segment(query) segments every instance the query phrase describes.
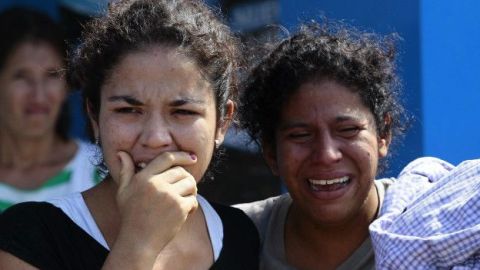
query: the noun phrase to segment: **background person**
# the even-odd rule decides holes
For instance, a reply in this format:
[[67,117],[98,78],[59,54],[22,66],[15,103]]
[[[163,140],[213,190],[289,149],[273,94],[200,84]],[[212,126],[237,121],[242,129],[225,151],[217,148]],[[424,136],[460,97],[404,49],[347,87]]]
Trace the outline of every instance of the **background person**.
[[70,138],[68,134],[69,118],[65,100],[68,93],[68,87],[63,73],[65,68],[65,46],[61,29],[46,15],[23,8],[13,8],[0,13],[0,85],[0,212],[17,202],[44,200],[49,198],[87,189],[100,180],[91,159],[91,150],[88,144]]
[[262,147],[264,156],[272,171],[284,181],[288,190],[287,194],[240,206],[252,219],[259,230],[263,246],[261,252],[261,269],[374,269],[374,256],[369,236],[368,225],[376,219],[386,190],[393,180],[387,179],[375,180],[380,160],[386,157],[392,139],[403,130],[402,108],[397,99],[398,83],[395,71],[395,51],[392,40],[378,37],[370,33],[361,33],[346,26],[330,23],[321,24],[312,23],[302,26],[300,30],[282,41],[254,68],[247,80],[240,110],[244,126],[250,134]]
[[90,118],[93,138],[98,138],[109,174],[100,184],[85,192],[44,203],[23,203],[8,209],[0,217],[0,269],[8,269],[184,269],[256,269],[258,265],[258,234],[254,225],[244,213],[237,209],[210,203],[197,194],[196,184],[203,178],[210,164],[216,148],[221,144],[233,115],[236,90],[237,55],[236,42],[225,25],[221,24],[211,11],[199,1],[140,0],[114,2],[107,16],[93,21],[86,29],[81,45],[76,52],[72,64],[71,77],[83,90],[84,101]]

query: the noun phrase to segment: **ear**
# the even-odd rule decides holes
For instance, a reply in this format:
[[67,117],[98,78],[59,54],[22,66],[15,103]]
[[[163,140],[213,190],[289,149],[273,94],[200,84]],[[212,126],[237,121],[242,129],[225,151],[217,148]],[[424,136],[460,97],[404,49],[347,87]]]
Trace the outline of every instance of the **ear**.
[[386,115],[384,119],[385,123],[385,127],[387,127],[388,131],[383,136],[379,136],[378,139],[378,151],[379,157],[386,157],[388,153],[389,146],[391,142],[392,136],[390,129],[391,123],[391,119],[390,115]]
[[235,109],[235,105],[233,101],[229,99],[226,104],[225,110],[225,114],[221,120],[216,132],[215,137],[215,143],[216,141],[217,146],[221,144],[224,140],[224,139],[229,127],[232,122],[233,116]]
[[383,157],[382,158],[387,156],[388,152],[389,144],[390,146],[391,136],[389,135],[385,137],[387,138],[383,138],[379,137],[378,140],[378,149],[379,157]]
[[278,165],[277,161],[276,152],[274,148],[271,144],[268,144],[262,143],[262,150],[263,156],[272,173],[276,176],[279,176]]
[[92,112],[91,105],[91,104],[88,100],[86,103],[86,109],[88,118],[91,124],[94,135],[94,138],[99,138],[99,127],[96,118]]

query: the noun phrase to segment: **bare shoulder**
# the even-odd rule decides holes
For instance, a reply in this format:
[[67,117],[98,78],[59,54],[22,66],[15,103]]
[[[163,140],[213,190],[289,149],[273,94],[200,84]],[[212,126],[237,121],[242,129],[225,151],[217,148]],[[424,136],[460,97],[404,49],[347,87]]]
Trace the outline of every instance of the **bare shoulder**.
[[0,269],[7,270],[37,270],[39,269],[35,267],[18,258],[7,252],[0,250]]

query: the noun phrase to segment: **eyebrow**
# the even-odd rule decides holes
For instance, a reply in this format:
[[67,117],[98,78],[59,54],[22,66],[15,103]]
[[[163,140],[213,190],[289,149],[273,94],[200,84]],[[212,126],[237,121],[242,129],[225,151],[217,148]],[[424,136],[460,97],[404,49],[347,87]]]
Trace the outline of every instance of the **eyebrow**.
[[[145,104],[134,97],[129,95],[118,95],[116,96],[112,96],[108,98],[108,101],[113,102],[125,102],[131,105],[137,106],[141,106]],[[204,100],[185,97],[184,97],[177,99],[169,103],[169,106],[174,107],[178,107],[187,104],[192,103],[201,105],[206,104]]]
[[335,122],[339,123],[340,122],[350,121],[352,120],[357,121],[361,121],[362,119],[356,115],[354,114],[347,114],[349,115],[344,115],[338,116],[335,118]]
[[169,106],[174,107],[178,107],[187,104],[191,103],[196,104],[202,105],[206,103],[205,101],[201,99],[196,99],[187,97],[183,97],[178,99],[177,99],[169,103]]
[[110,96],[107,100],[111,102],[117,102],[122,101],[120,102],[125,102],[131,105],[138,106],[144,105],[142,102],[135,98],[131,96],[127,95],[119,95],[117,96]]
[[[309,126],[308,122],[293,120],[295,121],[287,122],[285,123],[280,125],[279,128],[281,130],[285,130],[295,128],[304,128]],[[349,121],[362,121],[362,119],[355,115],[342,115],[335,117],[335,123],[339,123]]]

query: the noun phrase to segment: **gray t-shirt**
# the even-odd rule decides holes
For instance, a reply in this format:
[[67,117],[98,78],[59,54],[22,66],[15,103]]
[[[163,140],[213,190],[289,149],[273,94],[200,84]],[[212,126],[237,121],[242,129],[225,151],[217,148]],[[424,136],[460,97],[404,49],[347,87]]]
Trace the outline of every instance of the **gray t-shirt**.
[[[270,198],[260,201],[238,205],[234,206],[243,210],[253,221],[257,227],[262,242],[260,269],[265,270],[294,270],[295,268],[289,265],[286,260],[284,241],[284,228],[288,210],[292,202],[291,196],[287,193],[280,196]],[[375,269],[374,254],[371,243],[370,238],[367,238],[347,260],[345,260],[337,270],[366,270]],[[381,207],[385,192],[389,185],[393,183],[393,179],[383,179],[375,181]]]

